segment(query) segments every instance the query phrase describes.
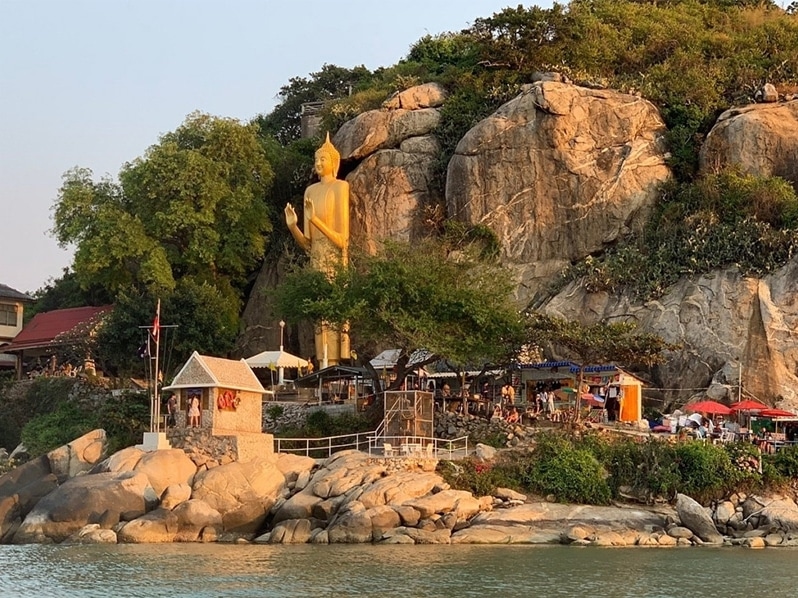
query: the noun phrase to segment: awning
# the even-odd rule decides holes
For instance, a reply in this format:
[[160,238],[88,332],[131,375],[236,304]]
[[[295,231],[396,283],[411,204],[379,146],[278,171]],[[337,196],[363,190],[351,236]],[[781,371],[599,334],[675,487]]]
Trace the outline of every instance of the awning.
[[351,366],[336,365],[328,367],[296,379],[293,383],[299,387],[317,387],[321,379],[329,381],[335,380],[359,378],[369,378],[370,374],[366,368]]
[[282,350],[265,351],[245,359],[246,363],[253,368],[303,368],[308,366],[308,361]]
[[[463,373],[468,377],[475,377],[481,374],[484,376],[499,376],[503,374],[504,370],[488,370],[483,372],[482,370],[470,370]],[[436,372],[427,374],[427,378],[435,379],[440,378],[456,378],[460,376],[460,373],[451,371],[445,372]]]

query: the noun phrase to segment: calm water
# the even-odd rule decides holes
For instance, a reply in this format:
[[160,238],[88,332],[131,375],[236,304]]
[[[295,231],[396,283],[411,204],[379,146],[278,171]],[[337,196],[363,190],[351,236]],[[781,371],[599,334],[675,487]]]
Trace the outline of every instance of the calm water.
[[747,550],[738,548],[624,549],[529,546],[261,546],[170,544],[164,545],[62,546],[0,546],[0,596],[5,597],[189,597],[319,597],[334,596],[425,597],[502,596],[675,597],[791,597],[798,594],[798,549]]

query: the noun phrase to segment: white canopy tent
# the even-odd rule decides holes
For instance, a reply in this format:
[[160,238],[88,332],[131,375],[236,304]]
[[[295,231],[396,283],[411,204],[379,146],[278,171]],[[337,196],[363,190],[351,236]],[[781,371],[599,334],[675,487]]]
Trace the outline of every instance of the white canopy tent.
[[245,359],[248,365],[253,368],[269,367],[298,368],[304,368],[308,366],[308,361],[282,350],[275,350],[273,351],[265,351]]
[[277,368],[279,371],[279,383],[283,385],[283,372],[285,368],[305,368],[309,365],[308,361],[280,349],[281,350],[265,351],[245,359],[246,363],[252,368],[268,368],[272,369]]

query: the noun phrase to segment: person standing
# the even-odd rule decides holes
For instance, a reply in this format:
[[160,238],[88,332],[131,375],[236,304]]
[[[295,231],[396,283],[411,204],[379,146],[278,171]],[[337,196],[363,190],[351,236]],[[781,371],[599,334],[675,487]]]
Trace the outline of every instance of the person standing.
[[172,428],[176,426],[177,399],[174,393],[171,393],[167,401],[167,427]]
[[554,396],[554,391],[547,391],[545,394],[547,398],[547,409],[550,416],[554,414],[555,409]]
[[189,417],[189,427],[200,427],[201,416],[200,405],[200,401],[198,396],[194,395],[189,402],[188,419]]
[[511,406],[514,405],[515,391],[512,385],[508,381],[502,388],[501,392],[502,400],[506,404]]

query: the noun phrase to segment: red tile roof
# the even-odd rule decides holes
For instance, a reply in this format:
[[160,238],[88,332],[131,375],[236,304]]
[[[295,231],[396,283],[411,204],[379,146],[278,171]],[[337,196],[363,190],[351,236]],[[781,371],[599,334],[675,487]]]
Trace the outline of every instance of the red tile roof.
[[101,306],[99,307],[82,307],[57,310],[36,314],[32,319],[13,340],[11,344],[3,346],[2,351],[7,352],[20,351],[26,349],[41,348],[61,344],[54,341],[58,336],[71,331],[82,324],[91,322],[101,315],[111,310],[113,306]]

